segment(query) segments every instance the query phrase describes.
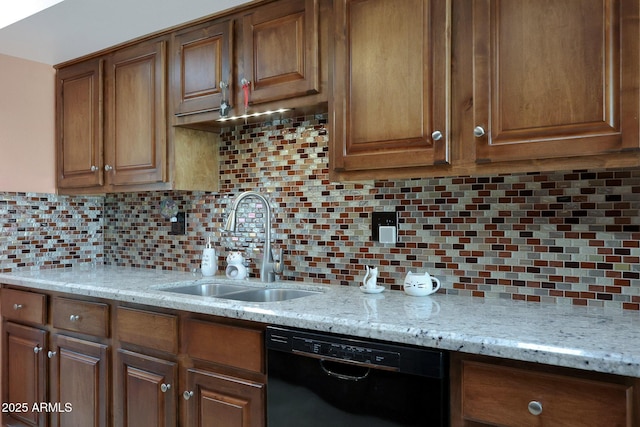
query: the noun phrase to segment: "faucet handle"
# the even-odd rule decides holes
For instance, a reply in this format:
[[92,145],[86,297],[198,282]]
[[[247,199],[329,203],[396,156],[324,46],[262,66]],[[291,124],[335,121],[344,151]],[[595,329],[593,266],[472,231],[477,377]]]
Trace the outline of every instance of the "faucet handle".
[[277,251],[277,256],[273,256],[273,249],[271,250],[272,254],[271,253],[273,260],[274,258],[273,267],[273,272],[276,274],[282,274],[284,268],[283,255],[283,251],[280,247]]

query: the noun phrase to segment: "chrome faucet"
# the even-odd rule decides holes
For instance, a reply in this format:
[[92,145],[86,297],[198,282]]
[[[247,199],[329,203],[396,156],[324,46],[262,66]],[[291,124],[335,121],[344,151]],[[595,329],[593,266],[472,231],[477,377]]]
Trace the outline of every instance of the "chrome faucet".
[[249,197],[254,197],[259,199],[263,202],[266,213],[264,221],[265,223],[265,241],[263,251],[263,260],[260,269],[260,277],[262,282],[271,282],[275,281],[275,274],[281,274],[284,269],[284,265],[282,261],[282,248],[279,249],[278,259],[274,259],[273,253],[271,247],[271,208],[267,199],[259,193],[254,191],[247,191],[238,195],[232,205],[231,210],[223,228],[224,231],[236,232],[236,223],[237,209],[241,201]]

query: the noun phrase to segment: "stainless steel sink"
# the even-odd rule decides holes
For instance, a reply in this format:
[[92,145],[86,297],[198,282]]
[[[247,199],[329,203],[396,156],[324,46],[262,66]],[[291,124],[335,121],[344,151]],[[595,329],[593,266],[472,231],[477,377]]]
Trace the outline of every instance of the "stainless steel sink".
[[266,288],[264,289],[247,290],[240,292],[236,292],[221,296],[221,298],[229,299],[248,302],[271,302],[289,300],[302,297],[318,294],[322,292],[296,289],[284,288]]
[[201,284],[187,285],[176,287],[161,289],[165,291],[191,295],[217,297],[234,292],[243,291],[247,290],[246,286],[212,283],[210,284]]
[[248,302],[272,302],[283,301],[322,293],[320,291],[316,291],[287,288],[248,288],[248,286],[214,283],[208,284],[194,284],[161,289],[163,291],[199,296],[206,296]]

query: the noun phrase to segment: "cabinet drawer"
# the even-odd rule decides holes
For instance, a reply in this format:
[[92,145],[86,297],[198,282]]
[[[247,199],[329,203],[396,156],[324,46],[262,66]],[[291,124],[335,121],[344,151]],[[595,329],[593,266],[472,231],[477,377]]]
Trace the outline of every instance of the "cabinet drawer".
[[[497,425],[522,426],[557,425],[588,426],[632,426],[632,415],[628,409],[632,407],[632,388],[625,385],[578,378],[482,363],[465,361],[463,365],[462,380],[462,403],[463,417],[467,420]],[[536,407],[542,411],[537,415],[531,414],[530,409],[535,412]]]
[[107,304],[60,297],[55,297],[52,302],[53,327],[97,336],[106,337],[109,335],[109,308]]
[[178,353],[178,321],[177,316],[141,310],[122,307],[118,307],[116,317],[116,331],[117,337],[120,341],[133,344],[174,354]]
[[1,306],[2,316],[6,319],[23,322],[27,322],[42,325],[46,324],[46,296],[42,294],[10,289],[2,289]]
[[263,332],[260,330],[224,325],[190,319],[185,321],[183,334],[185,342],[186,351],[191,357],[241,369],[264,373],[264,347]]

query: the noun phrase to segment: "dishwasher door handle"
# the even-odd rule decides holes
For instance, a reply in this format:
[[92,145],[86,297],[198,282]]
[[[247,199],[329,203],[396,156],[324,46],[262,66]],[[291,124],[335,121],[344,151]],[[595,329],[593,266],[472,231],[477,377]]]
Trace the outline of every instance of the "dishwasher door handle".
[[369,375],[371,371],[371,368],[367,368],[363,375],[358,376],[345,374],[336,372],[330,369],[325,366],[325,359],[320,359],[319,362],[320,366],[324,372],[328,375],[342,380],[353,381],[358,381],[366,379]]

